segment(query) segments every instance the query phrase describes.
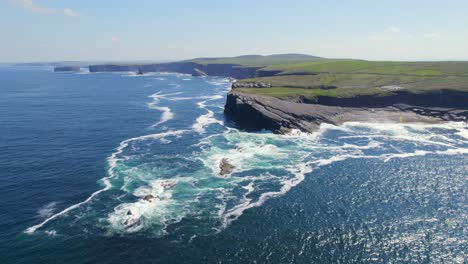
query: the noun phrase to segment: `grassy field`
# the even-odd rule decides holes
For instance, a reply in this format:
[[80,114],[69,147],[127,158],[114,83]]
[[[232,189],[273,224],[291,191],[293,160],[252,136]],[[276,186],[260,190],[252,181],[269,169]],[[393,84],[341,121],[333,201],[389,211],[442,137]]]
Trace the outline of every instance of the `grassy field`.
[[468,76],[468,62],[382,62],[358,60],[318,60],[299,63],[293,63],[270,65],[263,69],[266,70],[277,70],[282,71],[282,74],[307,73],[364,73],[371,74],[394,75],[436,76],[449,75],[461,75]]
[[239,82],[260,82],[272,84],[273,88],[237,88],[244,92],[281,97],[305,96],[310,97],[322,96],[349,97],[358,95],[377,94],[383,95],[392,93],[392,87],[416,93],[444,89],[468,91],[468,62],[379,62],[359,60],[336,60],[324,59],[297,63],[271,64],[259,70],[274,71],[280,71],[275,76],[240,80]]
[[325,86],[329,86],[346,89],[355,89],[378,88],[389,86],[398,86],[410,90],[441,89],[445,89],[468,90],[468,76],[426,76],[390,75],[368,74],[362,74],[328,74],[306,75],[284,75],[269,77],[257,78],[240,80],[240,82],[260,82],[272,84],[275,87],[304,88],[319,88]]

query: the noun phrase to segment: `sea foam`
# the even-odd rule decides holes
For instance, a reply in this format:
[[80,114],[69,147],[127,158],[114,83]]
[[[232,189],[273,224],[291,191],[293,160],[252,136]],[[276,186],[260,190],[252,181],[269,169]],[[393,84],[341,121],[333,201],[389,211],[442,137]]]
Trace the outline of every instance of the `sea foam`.
[[[120,199],[113,201],[100,200],[100,213],[105,205],[115,203],[106,207],[105,214],[100,216],[110,234],[120,234],[149,231],[159,236],[178,228],[168,229],[172,225],[176,225],[186,218],[195,232],[190,237],[220,231],[226,228],[246,211],[261,206],[267,201],[284,195],[312,175],[316,169],[352,159],[373,159],[384,164],[395,159],[415,158],[428,155],[468,155],[467,128],[466,123],[450,123],[434,125],[420,124],[383,124],[351,122],[338,126],[323,123],[316,133],[293,132],[287,135],[276,135],[265,131],[261,133],[247,133],[231,127],[225,127],[222,121],[214,117],[222,110],[215,106],[223,98],[230,82],[216,80],[211,84],[220,87],[214,94],[194,96],[183,92],[167,93],[158,92],[149,96],[152,100],[147,107],[163,112],[155,127],[173,118],[174,114],[169,106],[159,106],[161,101],[173,102],[187,100],[201,100],[196,105],[205,112],[184,129],[130,138],[122,141],[108,159],[108,173],[101,181],[104,187],[90,195],[86,200],[69,207],[53,215],[54,206],[44,207],[44,222],[26,229],[25,233],[33,233],[51,221],[91,201],[95,196],[112,189]],[[162,148],[173,139],[197,139],[187,150],[178,150],[174,153],[153,153],[152,145]],[[225,157],[236,168],[230,175],[219,175],[219,163]],[[210,129],[212,124],[218,124],[224,131],[214,134]],[[176,184],[167,185],[168,179]],[[144,199],[151,194],[154,199]],[[182,74],[176,78],[188,78]],[[406,148],[397,147],[404,144]]]
[[159,139],[164,138],[170,136],[174,136],[183,134],[187,132],[183,130],[179,130],[177,131],[170,131],[162,133],[156,134],[152,134],[128,139],[121,142],[114,153],[107,159],[109,166],[107,176],[101,179],[101,181],[105,187],[91,194],[88,198],[83,201],[68,207],[65,209],[49,217],[39,224],[30,227],[25,230],[25,233],[32,234],[45,225],[49,222],[59,217],[64,215],[73,210],[83,205],[88,203],[95,197],[101,193],[108,191],[112,186],[110,180],[115,176],[114,171],[120,159],[118,157],[130,143],[138,141],[153,139]]
[[171,110],[171,108],[167,107],[158,106],[158,104],[161,100],[162,99],[166,99],[167,96],[174,95],[178,94],[179,93],[165,94],[161,94],[162,93],[158,92],[148,96],[154,100],[152,101],[147,104],[148,108],[160,111],[162,112],[161,119],[150,127],[153,128],[170,120],[174,118],[174,114]]

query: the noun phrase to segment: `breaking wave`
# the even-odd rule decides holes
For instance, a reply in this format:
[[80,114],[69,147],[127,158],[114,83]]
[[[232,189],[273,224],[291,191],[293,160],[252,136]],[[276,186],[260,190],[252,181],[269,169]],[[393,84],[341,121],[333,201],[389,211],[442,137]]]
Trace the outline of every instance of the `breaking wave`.
[[161,111],[162,113],[160,120],[151,126],[152,128],[164,123],[174,118],[174,114],[171,110],[171,108],[167,107],[158,106],[158,102],[159,103],[161,99],[166,99],[166,96],[173,95],[175,94],[162,94],[159,92],[156,93],[149,96],[149,97],[153,99],[153,101],[147,104],[150,109]]
[[[81,214],[97,214],[87,220],[98,230],[104,230],[107,235],[143,232],[161,236],[182,229],[193,236],[219,232],[227,227],[247,210],[260,206],[270,199],[279,197],[287,193],[319,168],[349,159],[376,159],[384,163],[394,159],[400,159],[426,155],[468,155],[468,132],[466,123],[449,123],[436,125],[404,124],[347,123],[341,126],[323,124],[318,132],[310,134],[294,131],[288,135],[277,135],[269,133],[249,133],[225,126],[223,120],[215,118],[223,111],[218,107],[224,101],[224,93],[229,87],[229,81],[219,79],[207,84],[220,88],[214,94],[193,96],[182,93],[155,93],[149,96],[152,100],[147,107],[163,112],[160,119],[152,128],[176,117],[170,107],[159,106],[160,100],[171,102],[195,100],[196,106],[205,112],[183,128],[123,140],[109,158],[107,176],[100,180],[104,187],[84,200],[55,214],[49,209],[55,206],[44,206],[44,216],[48,217],[41,223],[27,229],[25,233],[33,233],[53,220],[81,207],[86,207]],[[220,176],[220,162],[226,158],[235,169],[228,175]],[[94,197],[103,193],[107,193],[94,202]]]

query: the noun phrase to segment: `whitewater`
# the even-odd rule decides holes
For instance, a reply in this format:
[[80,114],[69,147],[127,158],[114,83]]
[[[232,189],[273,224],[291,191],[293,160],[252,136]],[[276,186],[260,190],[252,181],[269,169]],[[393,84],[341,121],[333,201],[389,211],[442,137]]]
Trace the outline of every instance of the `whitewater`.
[[[377,159],[387,162],[391,160],[428,155],[463,155],[468,153],[467,123],[450,123],[434,125],[420,124],[394,124],[348,123],[341,126],[323,124],[318,132],[310,133],[295,131],[288,135],[276,135],[265,131],[257,133],[244,132],[231,124],[226,125],[222,117],[222,106],[231,84],[226,78],[208,78],[205,83],[214,87],[212,94],[193,95],[185,94],[183,90],[170,93],[158,91],[147,96],[152,100],[147,103],[147,107],[159,112],[159,120],[147,129],[154,129],[178,117],[171,108],[171,102],[194,101],[203,112],[190,123],[185,124],[185,129],[173,129],[169,126],[161,129],[165,130],[123,140],[108,159],[108,174],[100,180],[103,188],[93,193],[86,199],[46,218],[41,222],[28,228],[25,232],[31,234],[39,230],[47,231],[54,226],[54,220],[61,217],[68,217],[75,210],[85,207],[88,212],[97,206],[107,208],[99,216],[91,218],[92,223],[108,235],[145,232],[158,236],[167,235],[168,227],[190,219],[193,236],[220,232],[240,217],[247,210],[253,210],[273,198],[279,199],[307,177],[313,177],[313,170],[349,159]],[[186,152],[158,155],[156,150],[170,144],[178,145],[185,137],[196,138],[191,144],[180,144]],[[235,166],[234,172],[226,177],[219,176],[218,163],[225,157]],[[130,227],[126,226],[130,213],[136,223]],[[154,80],[165,81],[166,73],[157,76]],[[182,81],[191,81],[184,75],[174,75]],[[172,188],[163,187],[168,179],[174,184]],[[142,199],[150,195],[155,201]],[[94,200],[105,193],[109,195]],[[396,146],[406,144],[404,149]]]

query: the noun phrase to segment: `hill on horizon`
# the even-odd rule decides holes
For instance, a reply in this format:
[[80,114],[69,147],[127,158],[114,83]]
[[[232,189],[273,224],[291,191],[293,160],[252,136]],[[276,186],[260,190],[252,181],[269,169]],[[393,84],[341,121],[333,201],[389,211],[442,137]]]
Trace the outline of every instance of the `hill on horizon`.
[[232,57],[208,57],[191,59],[186,61],[190,61],[202,64],[237,64],[245,66],[264,66],[276,64],[282,64],[297,63],[314,61],[325,60],[326,58],[305,54],[287,53],[285,54],[259,55],[254,54],[250,55],[244,55]]

